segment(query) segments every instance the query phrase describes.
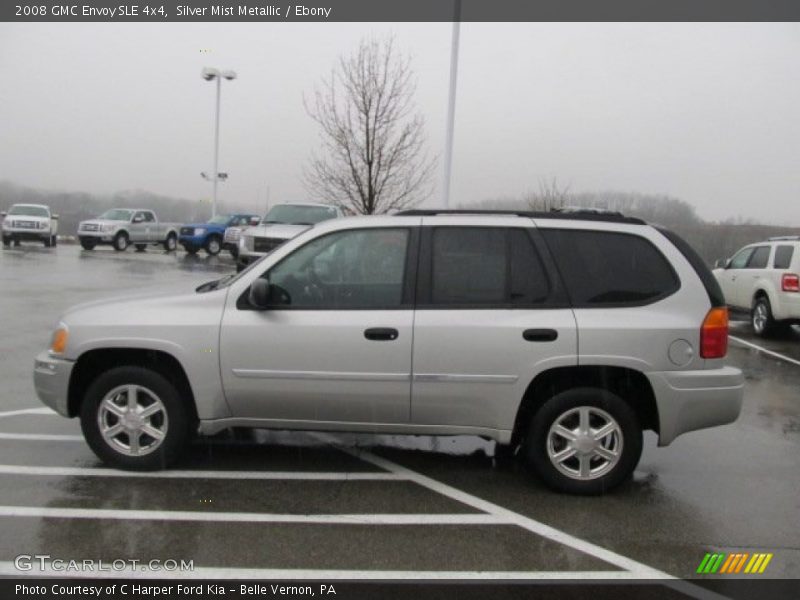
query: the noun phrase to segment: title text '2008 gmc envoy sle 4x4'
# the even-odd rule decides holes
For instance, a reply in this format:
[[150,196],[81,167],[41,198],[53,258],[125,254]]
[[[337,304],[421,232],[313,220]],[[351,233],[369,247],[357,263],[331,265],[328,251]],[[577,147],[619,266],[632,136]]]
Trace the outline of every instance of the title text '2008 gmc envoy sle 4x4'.
[[337,219],[315,225],[240,273],[204,285],[188,294],[112,300],[74,308],[60,318],[49,349],[36,358],[34,373],[38,397],[65,417],[80,416],[84,436],[96,454],[112,466],[133,469],[158,469],[172,464],[191,435],[238,427],[441,435],[476,434],[518,449],[541,479],[556,490],[587,494],[606,492],[631,474],[641,455],[643,429],[655,430],[664,446],[684,432],[732,422],[739,416],[743,391],[742,371],[723,365],[728,339],[727,309],[715,279],[691,248],[674,234],[621,215],[558,212],[509,214],[408,211],[392,216]]

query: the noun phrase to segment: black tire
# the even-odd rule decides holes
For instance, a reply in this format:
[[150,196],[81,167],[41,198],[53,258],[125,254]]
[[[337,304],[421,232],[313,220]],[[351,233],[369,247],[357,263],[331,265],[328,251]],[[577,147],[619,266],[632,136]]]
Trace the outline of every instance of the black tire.
[[96,246],[96,242],[93,240],[85,238],[81,238],[80,243],[81,247],[85,250],[93,250]]
[[231,255],[234,259],[237,259],[239,254],[237,246],[229,246],[229,251]]
[[2,236],[2,243],[4,247],[9,247],[11,243],[11,238],[8,236]]
[[[129,470],[157,470],[167,468],[177,460],[190,439],[193,420],[185,399],[181,398],[175,386],[161,374],[147,368],[132,366],[121,366],[102,373],[91,384],[87,390],[80,408],[80,416],[82,432],[87,442],[96,455],[105,463],[113,467]],[[117,388],[136,385],[154,394],[162,402],[167,421],[162,420],[161,425],[165,430],[165,435],[161,442],[149,453],[138,456],[131,456],[105,440],[100,430],[101,404],[107,394]],[[132,438],[127,437],[129,445]],[[163,419],[162,414],[155,415]],[[146,439],[146,434],[142,434],[142,438]]]
[[[628,478],[638,463],[642,450],[642,430],[635,412],[629,404],[613,393],[597,388],[575,388],[557,394],[545,402],[532,417],[525,448],[525,454],[530,466],[547,486],[557,491],[581,495],[597,495],[610,491]],[[556,422],[571,423],[573,419],[580,419],[579,408],[588,408],[591,414],[590,427],[594,424],[593,420],[598,419],[602,423],[611,423],[604,417],[610,417],[617,426],[617,431],[602,438],[605,449],[617,450],[618,456],[615,463],[600,457],[591,458],[587,448],[585,454],[578,450],[573,457],[561,462],[561,468],[567,471],[580,471],[580,456],[586,456],[588,466],[598,471],[581,479],[580,473],[567,474],[555,466],[548,453],[550,431]],[[554,436],[554,440],[563,442],[564,448],[553,443],[553,451],[566,450],[569,444],[564,437]],[[588,442],[580,438],[577,443]]]
[[127,233],[121,232],[114,237],[113,242],[113,246],[115,251],[121,252],[126,250],[130,242]]
[[44,247],[49,248],[52,246],[52,236],[48,236],[47,238],[43,238],[42,240]]
[[52,236],[51,245],[53,247],[57,247],[57,236],[55,235]]
[[166,252],[174,252],[177,248],[177,237],[173,234],[169,234],[163,244],[164,248]]
[[205,252],[211,256],[215,256],[219,254],[222,248],[222,239],[217,235],[210,235],[207,239],[204,245]]
[[145,244],[135,244],[136,253],[137,252],[142,252],[146,251],[147,245]]
[[771,305],[768,298],[762,295],[754,299],[751,311],[751,325],[755,334],[761,337],[768,337],[776,333],[779,327],[773,316],[771,309]]
[[13,239],[13,246],[16,247],[20,247],[21,245],[21,241],[18,239]]

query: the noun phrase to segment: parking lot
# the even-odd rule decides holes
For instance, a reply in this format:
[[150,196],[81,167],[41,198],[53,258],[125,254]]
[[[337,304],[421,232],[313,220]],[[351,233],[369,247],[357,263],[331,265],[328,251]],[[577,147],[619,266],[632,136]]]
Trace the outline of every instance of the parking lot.
[[194,560],[194,575],[226,577],[414,578],[418,579],[635,578],[692,577],[706,552],[767,552],[775,554],[763,577],[800,578],[800,334],[795,331],[781,339],[764,341],[753,337],[746,322],[733,325],[728,362],[745,370],[747,385],[742,417],[733,425],[687,434],[666,448],[656,448],[655,435],[646,435],[644,453],[633,480],[605,497],[571,497],[552,493],[513,460],[495,460],[493,443],[470,437],[442,438],[262,432],[247,436],[222,435],[195,443],[188,457],[173,471],[134,475],[104,468],[83,442],[78,422],[57,417],[36,400],[31,375],[34,356],[47,345],[52,325],[63,310],[76,303],[165,286],[185,289],[234,271],[230,256],[208,257],[149,250],[143,254],[99,249],[89,253],[67,244],[54,249],[25,245],[0,252],[0,563],[0,576],[22,575],[13,564],[18,554],[45,554],[62,559]]

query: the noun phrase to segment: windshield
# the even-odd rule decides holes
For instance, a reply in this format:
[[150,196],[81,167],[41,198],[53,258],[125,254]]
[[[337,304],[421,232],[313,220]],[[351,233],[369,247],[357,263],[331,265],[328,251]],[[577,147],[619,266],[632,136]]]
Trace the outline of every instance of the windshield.
[[49,215],[47,209],[38,206],[24,205],[16,205],[11,207],[8,214],[11,215],[21,215],[41,217],[48,217]]
[[115,221],[128,221],[131,219],[132,211],[123,209],[111,209],[100,215],[100,219]]
[[231,216],[227,215],[217,215],[208,221],[209,224],[227,224],[232,218]]
[[336,210],[334,207],[318,206],[291,205],[287,204],[274,206],[267,214],[264,219],[264,223],[303,224],[315,224],[336,217]]

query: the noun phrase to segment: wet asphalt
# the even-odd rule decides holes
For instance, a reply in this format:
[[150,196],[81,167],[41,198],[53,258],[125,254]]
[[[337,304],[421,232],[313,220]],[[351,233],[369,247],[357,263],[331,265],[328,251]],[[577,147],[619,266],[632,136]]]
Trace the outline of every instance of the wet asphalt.
[[[80,438],[79,422],[43,413],[0,416],[0,575],[16,575],[12,562],[19,554],[45,554],[64,559],[184,559],[219,576],[223,569],[405,571],[419,578],[454,572],[603,572],[614,574],[625,570],[602,549],[670,575],[690,578],[707,552],[767,552],[775,554],[763,577],[800,578],[800,366],[741,343],[742,339],[800,362],[800,331],[769,340],[756,339],[745,321],[733,324],[728,363],[744,369],[747,383],[743,414],[734,425],[685,434],[667,448],[657,448],[655,435],[646,435],[644,453],[632,481],[604,497],[582,498],[553,494],[513,459],[494,459],[494,444],[477,438],[346,435],[318,437],[304,433],[262,432],[242,436],[222,435],[196,441],[173,475],[155,477],[107,472]],[[41,407],[32,385],[32,359],[48,344],[50,332],[61,311],[77,303],[166,285],[189,288],[234,271],[230,256],[206,257],[149,249],[144,254],[98,249],[90,253],[65,244],[55,249],[26,245],[0,252],[0,413]],[[392,515],[410,522],[376,522],[365,515]]]

